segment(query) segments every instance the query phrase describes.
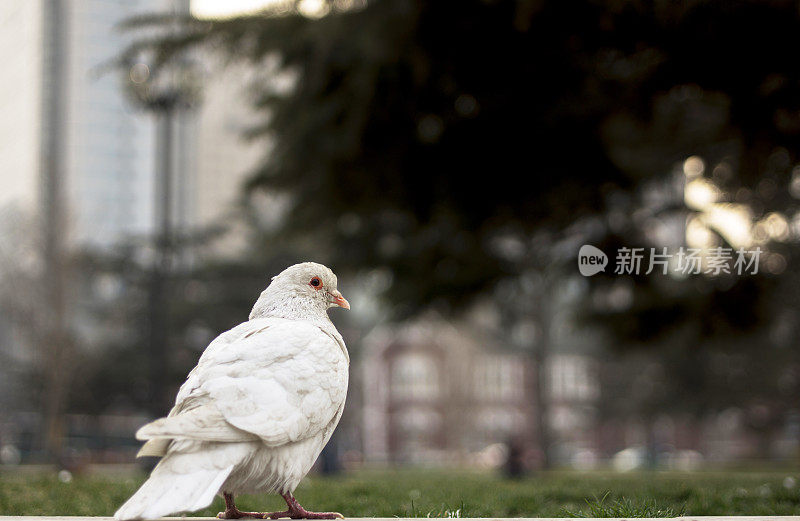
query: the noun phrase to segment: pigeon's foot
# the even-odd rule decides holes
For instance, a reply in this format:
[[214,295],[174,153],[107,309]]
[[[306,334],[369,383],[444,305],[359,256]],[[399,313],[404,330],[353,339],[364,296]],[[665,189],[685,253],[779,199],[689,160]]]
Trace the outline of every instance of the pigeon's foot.
[[264,519],[269,517],[270,513],[250,512],[243,512],[237,509],[234,502],[233,494],[225,492],[223,494],[226,505],[226,510],[217,514],[217,519],[238,519],[245,518]]
[[314,512],[308,511],[300,505],[291,493],[281,494],[288,506],[288,511],[277,512],[266,514],[264,518],[277,519],[287,517],[293,519],[325,519],[329,520],[336,519],[344,519],[343,515],[337,512]]

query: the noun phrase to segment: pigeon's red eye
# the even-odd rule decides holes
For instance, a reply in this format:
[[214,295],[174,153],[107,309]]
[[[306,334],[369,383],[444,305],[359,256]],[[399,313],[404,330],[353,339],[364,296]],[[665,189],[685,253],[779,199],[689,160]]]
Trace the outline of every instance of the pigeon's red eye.
[[313,288],[319,289],[322,285],[322,284],[321,280],[317,277],[313,277],[309,283]]

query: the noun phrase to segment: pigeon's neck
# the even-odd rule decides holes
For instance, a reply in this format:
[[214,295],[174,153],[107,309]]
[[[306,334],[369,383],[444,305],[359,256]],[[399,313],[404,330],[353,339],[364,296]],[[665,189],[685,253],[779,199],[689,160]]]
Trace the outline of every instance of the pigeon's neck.
[[295,320],[306,320],[314,322],[330,322],[327,312],[327,303],[314,299],[310,299],[305,295],[300,295],[294,292],[273,292],[266,290],[260,297],[254,306],[249,317],[249,319],[274,317]]

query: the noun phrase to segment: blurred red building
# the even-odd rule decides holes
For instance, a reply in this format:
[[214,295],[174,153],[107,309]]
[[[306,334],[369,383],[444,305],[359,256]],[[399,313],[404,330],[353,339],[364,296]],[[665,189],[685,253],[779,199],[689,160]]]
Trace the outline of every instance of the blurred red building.
[[[363,383],[362,431],[364,458],[371,462],[498,465],[490,448],[497,444],[521,444],[534,461],[540,444],[535,394],[537,373],[534,360],[529,353],[512,350],[476,325],[465,321],[453,323],[429,316],[412,322],[373,331],[364,341],[364,352],[361,368]],[[578,355],[553,355],[548,360],[548,400],[552,408],[548,416],[551,429],[557,429],[560,440],[570,440],[577,450],[586,449],[591,440],[594,423],[587,420],[585,411],[598,396],[588,360]],[[562,436],[560,430],[570,430],[573,434]]]

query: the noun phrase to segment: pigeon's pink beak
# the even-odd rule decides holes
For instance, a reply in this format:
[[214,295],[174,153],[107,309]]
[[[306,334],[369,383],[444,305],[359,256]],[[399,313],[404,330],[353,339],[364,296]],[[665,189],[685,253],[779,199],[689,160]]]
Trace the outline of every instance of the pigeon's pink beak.
[[330,292],[331,302],[336,305],[345,309],[350,310],[350,304],[342,295],[338,290],[333,290],[335,291]]

